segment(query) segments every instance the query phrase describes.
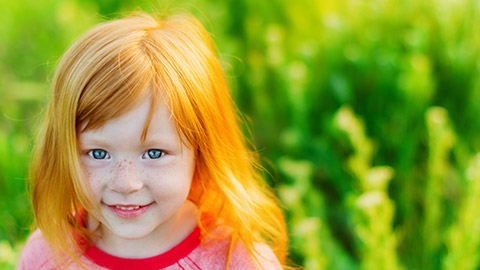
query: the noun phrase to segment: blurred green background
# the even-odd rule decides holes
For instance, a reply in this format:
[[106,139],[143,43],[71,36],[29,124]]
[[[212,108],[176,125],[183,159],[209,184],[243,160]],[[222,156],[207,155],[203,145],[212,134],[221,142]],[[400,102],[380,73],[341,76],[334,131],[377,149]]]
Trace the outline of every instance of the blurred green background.
[[476,156],[480,149],[480,2],[473,0],[302,0],[294,1],[230,0],[156,1],[74,0],[0,0],[0,269],[14,269],[32,221],[32,215],[25,189],[25,182],[33,135],[49,93],[49,85],[57,61],[68,46],[86,30],[98,22],[124,15],[133,10],[187,10],[197,16],[213,35],[239,108],[249,120],[253,140],[270,174],[266,176],[284,204],[290,237],[290,261],[307,269],[478,269],[480,265],[480,156]]

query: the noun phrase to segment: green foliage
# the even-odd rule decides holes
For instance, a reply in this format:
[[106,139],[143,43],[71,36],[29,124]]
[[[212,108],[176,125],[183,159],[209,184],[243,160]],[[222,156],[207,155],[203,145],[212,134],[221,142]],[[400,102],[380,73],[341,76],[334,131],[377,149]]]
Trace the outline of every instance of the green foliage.
[[12,247],[7,241],[3,240],[0,243],[0,268],[6,270],[15,269],[17,264],[22,246],[21,244],[17,244],[16,246]]
[[480,241],[478,230],[479,193],[480,111],[480,5],[474,0],[342,0],[256,1],[250,0],[228,1],[212,0],[154,1],[68,0],[0,1],[0,136],[0,246],[0,268],[13,268],[21,246],[28,234],[32,216],[25,189],[25,182],[34,132],[48,95],[49,82],[57,60],[73,40],[90,27],[106,18],[115,18],[134,10],[188,10],[199,18],[212,33],[239,109],[250,119],[252,138],[272,175],[268,180],[275,189],[284,205],[290,236],[290,260],[308,269],[477,269],[480,264],[478,256]]
[[[444,206],[442,205],[445,185],[451,170],[448,159],[449,153],[455,142],[455,136],[449,126],[447,110],[441,108],[430,108],[426,113],[426,122],[428,134],[428,146],[429,154],[427,162],[428,166],[426,187],[425,192],[425,199],[424,235],[430,236],[425,239],[424,245],[425,263],[431,268],[435,261],[433,257],[437,255],[442,245],[445,226],[442,221],[445,214]],[[435,234],[430,233],[435,231]]]
[[386,269],[393,270],[400,269],[396,252],[397,244],[395,235],[392,231],[392,224],[394,212],[394,204],[389,198],[387,192],[387,185],[393,175],[393,168],[386,166],[371,167],[371,163],[373,152],[373,143],[365,135],[364,125],[354,114],[350,108],[346,107],[342,107],[335,116],[335,122],[339,129],[347,134],[353,147],[354,153],[347,161],[348,167],[354,176],[354,179],[359,182],[356,192],[350,196],[350,207],[352,216],[354,223],[354,229],[359,241],[357,249],[361,257],[360,264],[360,269]]
[[477,269],[479,264],[479,257],[478,252],[480,245],[480,234],[478,228],[480,219],[477,214],[479,210],[480,202],[480,156],[478,153],[472,160],[466,172],[466,176],[468,181],[467,186],[467,193],[463,204],[458,213],[458,222],[451,226],[446,243],[449,252],[444,261],[444,269],[455,269],[460,270],[473,269]]

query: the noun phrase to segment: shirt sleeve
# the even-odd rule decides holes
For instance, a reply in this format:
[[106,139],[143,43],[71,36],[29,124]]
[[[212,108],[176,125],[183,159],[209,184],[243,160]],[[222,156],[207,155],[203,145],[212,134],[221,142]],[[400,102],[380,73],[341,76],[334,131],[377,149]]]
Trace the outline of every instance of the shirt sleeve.
[[235,245],[232,258],[230,263],[231,269],[237,270],[244,269],[272,270],[281,270],[282,266],[272,250],[268,245],[264,244],[256,243],[254,244],[256,260],[251,256],[246,247],[240,240]]
[[55,268],[49,263],[54,261],[50,246],[47,242],[43,237],[41,232],[38,228],[30,236],[26,242],[21,253],[19,261],[17,265],[17,270],[32,270],[36,269],[41,270],[49,270]]
[[279,270],[283,269],[278,259],[272,250],[268,245],[264,244],[254,244],[255,248],[258,254],[257,258],[258,260],[258,264],[260,265],[257,265],[259,269],[266,269]]

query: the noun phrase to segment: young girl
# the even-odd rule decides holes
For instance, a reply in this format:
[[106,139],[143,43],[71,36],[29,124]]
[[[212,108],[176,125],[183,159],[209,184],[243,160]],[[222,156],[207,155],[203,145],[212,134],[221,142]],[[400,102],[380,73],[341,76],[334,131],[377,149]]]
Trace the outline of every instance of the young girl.
[[163,19],[156,19],[146,14],[137,14],[129,17],[101,24],[88,32],[67,51],[60,62],[53,83],[53,90],[33,156],[31,172],[33,207],[38,228],[27,241],[18,265],[19,269],[279,269],[285,264],[287,238],[283,216],[276,199],[258,173],[254,154],[248,150],[237,121],[225,80],[210,36],[197,20],[189,16],[173,16]]

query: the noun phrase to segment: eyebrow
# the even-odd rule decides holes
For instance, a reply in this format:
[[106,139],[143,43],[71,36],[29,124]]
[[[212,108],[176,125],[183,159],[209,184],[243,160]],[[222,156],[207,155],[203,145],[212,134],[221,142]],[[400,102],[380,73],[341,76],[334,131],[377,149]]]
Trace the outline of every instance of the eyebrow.
[[[177,141],[176,137],[169,136],[165,136],[157,133],[153,134],[149,132],[145,140],[138,139],[138,140],[142,146],[149,145],[163,145],[168,144],[170,145],[180,143],[181,145],[181,141]],[[82,136],[78,136],[79,147],[82,147],[82,145],[95,145],[107,147],[111,147],[115,145],[109,140],[101,137],[94,134],[89,134],[87,135],[83,134]]]
[[86,137],[85,135],[81,137],[79,135],[78,139],[78,143],[79,147],[82,147],[84,145],[92,145],[105,146],[110,147],[112,144],[107,140],[99,138],[95,138],[95,137],[90,135],[90,136],[87,135]]
[[155,135],[157,136],[148,136],[144,139],[146,140],[141,140],[141,144],[143,145],[160,144],[160,145],[167,144],[174,144],[181,143],[180,141],[176,141],[178,140],[174,137],[170,136],[164,136],[157,134]]

